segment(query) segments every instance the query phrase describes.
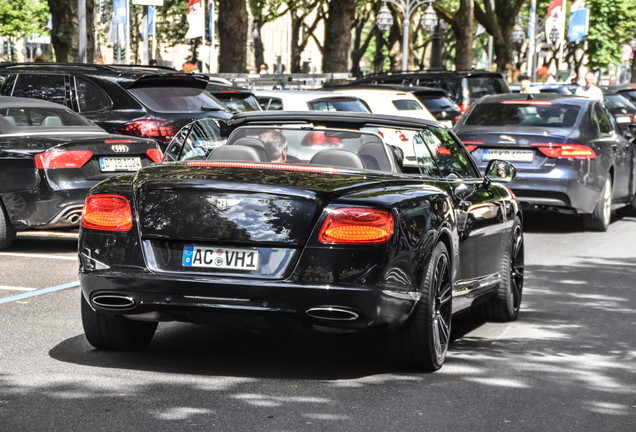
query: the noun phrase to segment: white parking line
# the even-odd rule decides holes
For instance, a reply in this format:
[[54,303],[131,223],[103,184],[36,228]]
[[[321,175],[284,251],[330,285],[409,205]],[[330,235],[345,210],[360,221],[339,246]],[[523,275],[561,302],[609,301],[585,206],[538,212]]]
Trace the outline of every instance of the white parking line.
[[45,294],[70,288],[74,288],[79,286],[81,282],[78,281],[65,284],[37,290],[5,298],[0,299],[0,304],[8,303],[28,298]]
[[55,256],[43,254],[29,253],[20,253],[0,252],[0,256],[26,257],[35,258],[51,259],[56,260],[77,261],[79,257],[75,256]]
[[23,291],[27,292],[36,290],[36,288],[17,287],[9,286],[0,286],[0,290],[17,291]]

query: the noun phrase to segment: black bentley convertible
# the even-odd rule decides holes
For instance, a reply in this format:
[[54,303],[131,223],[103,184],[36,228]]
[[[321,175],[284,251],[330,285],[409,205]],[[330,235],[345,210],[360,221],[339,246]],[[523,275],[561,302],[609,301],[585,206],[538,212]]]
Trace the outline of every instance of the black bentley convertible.
[[[449,344],[452,315],[471,307],[481,318],[499,321],[516,320],[521,302],[524,260],[521,215],[517,202],[504,183],[514,177],[514,167],[505,161],[492,161],[486,177],[481,177],[468,152],[450,130],[424,120],[354,113],[292,112],[239,113],[223,127],[213,119],[198,120],[179,132],[169,147],[162,163],[104,181],[91,190],[84,207],[79,242],[83,326],[89,342],[98,349],[127,350],[142,349],[151,341],[159,321],[182,321],[253,328],[276,327],[348,332],[370,330],[385,334],[393,357],[399,365],[434,371],[443,365]],[[388,146],[382,137],[398,132],[403,138],[401,147]]]
[[141,167],[161,160],[162,152],[154,140],[110,134],[85,118],[62,105],[37,99],[0,96],[0,250],[9,247],[15,238],[17,230],[75,227],[79,225],[83,203],[90,188],[105,178],[124,172],[135,171]]

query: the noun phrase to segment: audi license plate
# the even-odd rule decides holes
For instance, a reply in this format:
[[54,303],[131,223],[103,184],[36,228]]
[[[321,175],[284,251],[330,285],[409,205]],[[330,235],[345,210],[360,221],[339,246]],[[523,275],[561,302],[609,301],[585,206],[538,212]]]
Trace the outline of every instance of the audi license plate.
[[534,150],[526,150],[504,149],[484,149],[483,160],[488,160],[499,159],[507,161],[518,162],[532,162],[534,154]]
[[629,116],[617,116],[616,119],[617,123],[630,123],[632,122],[632,118]]
[[241,270],[250,270],[248,271],[258,270],[259,264],[259,251],[252,249],[240,249],[220,247],[204,247],[193,245],[186,245],[184,248],[182,264],[185,267],[194,267]]
[[102,172],[123,171],[138,171],[141,167],[141,159],[138,157],[100,157],[100,168]]

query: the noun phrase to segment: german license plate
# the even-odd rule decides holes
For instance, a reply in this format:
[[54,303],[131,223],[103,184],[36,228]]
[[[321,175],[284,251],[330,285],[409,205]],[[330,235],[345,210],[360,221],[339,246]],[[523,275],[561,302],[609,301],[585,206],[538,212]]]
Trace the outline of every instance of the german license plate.
[[534,155],[534,151],[532,150],[501,149],[485,149],[483,155],[483,160],[488,160],[499,159],[507,161],[526,162],[532,162]]
[[617,116],[616,119],[617,123],[630,123],[632,122],[632,118],[629,116]]
[[193,245],[186,245],[184,248],[182,264],[185,267],[194,267],[224,269],[245,270],[258,270],[259,264],[259,251],[252,249],[242,249],[219,247],[205,247]]
[[100,157],[100,167],[101,171],[105,172],[120,171],[138,171],[141,167],[141,159],[138,157]]

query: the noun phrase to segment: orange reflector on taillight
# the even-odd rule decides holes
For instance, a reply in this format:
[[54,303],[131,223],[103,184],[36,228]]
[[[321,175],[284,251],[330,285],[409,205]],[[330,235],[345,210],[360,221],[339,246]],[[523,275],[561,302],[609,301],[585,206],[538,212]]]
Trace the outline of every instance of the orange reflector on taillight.
[[390,212],[382,210],[361,208],[339,208],[331,212],[323,224],[318,237],[320,242],[328,244],[375,244],[387,242],[391,237],[393,230],[393,218]]
[[41,169],[80,168],[88,162],[92,156],[91,152],[87,150],[74,150],[72,151],[53,151],[40,153],[35,155],[36,168]]
[[132,215],[130,205],[127,199],[122,196],[106,194],[97,194],[88,196],[85,203],[82,216],[82,227],[91,229],[111,231],[129,231],[132,227]]
[[147,153],[147,155],[153,162],[157,163],[161,161],[163,156],[162,150],[158,149],[148,149],[146,153]]

